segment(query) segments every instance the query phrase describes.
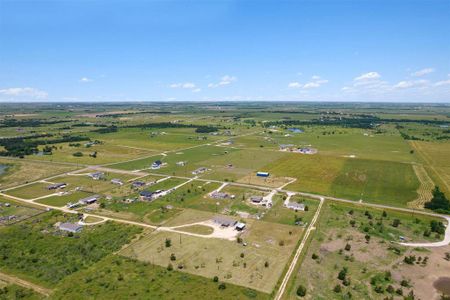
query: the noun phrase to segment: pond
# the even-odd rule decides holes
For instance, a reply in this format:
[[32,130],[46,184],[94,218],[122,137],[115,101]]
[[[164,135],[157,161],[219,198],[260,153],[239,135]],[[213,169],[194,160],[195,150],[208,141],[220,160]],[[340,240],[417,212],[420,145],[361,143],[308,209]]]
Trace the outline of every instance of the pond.
[[9,166],[5,164],[0,164],[0,176],[4,174],[4,172],[5,174]]

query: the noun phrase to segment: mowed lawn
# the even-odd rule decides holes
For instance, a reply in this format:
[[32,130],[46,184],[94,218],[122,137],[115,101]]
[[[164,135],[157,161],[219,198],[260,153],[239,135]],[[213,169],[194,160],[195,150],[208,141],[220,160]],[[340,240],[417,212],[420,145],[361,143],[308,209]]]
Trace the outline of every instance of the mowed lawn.
[[285,187],[288,189],[314,193],[355,200],[361,200],[371,202],[387,204],[398,206],[405,206],[407,202],[414,200],[417,196],[416,190],[419,186],[419,182],[411,165],[403,163],[375,160],[368,160],[320,155],[309,155],[291,154],[266,167],[265,170],[269,171],[275,176],[285,176],[294,177],[299,180]]
[[37,182],[10,190],[8,190],[5,194],[24,199],[31,199],[43,196],[52,194],[58,191],[53,190],[48,190],[49,183]]
[[[166,267],[171,263],[175,269],[185,272],[210,278],[218,276],[219,280],[247,287],[267,293],[271,293],[283,271],[302,233],[301,228],[259,221],[249,220],[247,230],[242,236],[243,240],[249,244],[245,247],[234,241],[212,238],[202,238],[170,232],[158,232],[154,234],[148,235],[120,252],[122,255]],[[165,239],[171,239],[172,243],[171,247],[165,247]],[[169,259],[172,253],[176,256],[176,260]]]
[[67,195],[57,196],[53,196],[46,198],[41,199],[36,201],[37,202],[43,204],[60,207],[65,205],[70,202],[74,203],[93,194],[91,193],[86,192],[82,191],[76,191]]

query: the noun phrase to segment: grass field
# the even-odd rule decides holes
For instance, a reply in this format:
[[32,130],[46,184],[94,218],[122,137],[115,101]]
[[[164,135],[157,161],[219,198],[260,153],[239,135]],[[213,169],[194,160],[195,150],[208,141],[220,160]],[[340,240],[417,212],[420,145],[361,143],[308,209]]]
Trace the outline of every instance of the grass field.
[[[269,300],[269,295],[250,289],[226,283],[226,289],[218,289],[219,283],[215,283],[210,279],[182,272],[168,271],[164,267],[156,266],[119,256],[109,256],[90,268],[67,277],[62,283],[58,285],[52,299],[123,299],[163,299],[167,298],[188,300],[193,299],[216,299],[220,300],[233,299],[239,300],[252,299]],[[79,282],[75,286],[73,282]]]
[[77,169],[77,167],[75,166],[58,164],[54,164],[46,162],[37,162],[26,160],[12,160],[8,159],[0,158],[0,164],[5,164],[10,165],[5,174],[0,175],[0,188],[2,189],[37,180],[45,178],[50,176],[59,174]]
[[48,190],[49,183],[37,182],[35,183],[29,184],[21,187],[10,190],[7,191],[6,194],[24,199],[31,199],[43,196],[49,195],[55,193],[55,190]]
[[[223,281],[252,288],[267,293],[271,293],[283,269],[301,234],[302,230],[294,227],[258,221],[249,220],[247,229],[242,236],[243,240],[249,244],[245,247],[238,243],[225,240],[195,237],[168,232],[160,232],[146,236],[140,240],[121,251],[122,255],[166,267],[170,263],[181,271],[210,278],[217,276]],[[165,239],[172,239],[172,246],[168,248],[164,246]],[[172,252],[176,257],[175,261],[169,260]],[[264,266],[267,261],[267,267]]]
[[76,233],[75,237],[71,237],[53,227],[56,222],[70,221],[68,217],[59,212],[53,211],[39,216],[38,221],[34,220],[25,221],[19,224],[8,226],[0,229],[0,258],[0,267],[7,272],[44,286],[51,287],[66,276],[79,270],[86,268],[112,252],[119,250],[121,246],[131,240],[141,229],[137,227],[122,225],[110,222],[90,227],[85,227],[81,233]]
[[291,154],[264,168],[277,176],[288,176],[298,178],[295,182],[285,187],[289,189],[357,200],[363,199],[364,201],[380,203],[398,206],[405,206],[407,202],[414,200],[417,196],[416,191],[420,185],[411,165],[407,164],[385,161],[367,160],[347,158],[340,158],[320,155],[304,156]]
[[[94,145],[88,148],[84,146],[85,142],[82,142],[80,147],[72,147],[68,145],[70,143],[56,144],[57,149],[52,151],[52,155],[33,156],[33,159],[60,162],[66,162],[84,164],[93,165],[104,164],[123,161],[143,156],[150,155],[157,152],[144,149],[131,147],[114,145],[109,143],[99,144]],[[76,152],[81,152],[84,156],[78,157],[73,155]],[[95,158],[90,156],[93,152],[97,152],[96,157]]]
[[[0,223],[2,225],[7,225],[21,221],[28,218],[39,214],[44,211],[30,206],[25,206],[13,201],[8,200],[4,199],[0,199],[0,217],[15,216],[14,220],[2,221]],[[9,202],[10,206],[8,208],[4,205]]]
[[[326,203],[323,208],[314,237],[296,274],[295,284],[291,286],[289,294],[285,298],[296,299],[295,292],[298,285],[301,284],[307,288],[307,299],[345,299],[349,291],[355,299],[383,299],[391,294],[385,290],[390,283],[395,289],[402,288],[405,296],[411,288],[400,287],[400,282],[403,278],[409,280],[413,275],[408,272],[403,261],[404,256],[412,254],[423,257],[432,255],[429,251],[403,247],[390,241],[399,241],[399,235],[410,241],[436,240],[434,234],[428,238],[423,237],[423,232],[430,228],[429,223],[433,218],[390,211],[383,218],[381,209],[369,209],[349,204]],[[345,286],[337,277],[344,266],[348,269],[349,286]],[[387,271],[392,272],[392,276],[387,280],[376,280],[377,284],[371,284],[372,279],[383,275]],[[422,265],[417,269],[419,277],[434,277],[430,274],[421,272]],[[399,219],[401,224],[397,227],[392,227],[393,219]],[[337,293],[332,290],[338,283],[343,291]],[[375,286],[381,285],[381,292],[375,292]],[[366,233],[371,237],[368,243],[365,238]],[[348,251],[344,249],[347,243],[351,246]],[[351,220],[355,222],[355,228],[350,224]],[[318,258],[311,258],[314,253]],[[441,273],[446,267],[441,266]],[[371,217],[366,215],[366,210]]]
[[68,202],[75,203],[79,201],[79,200],[87,197],[93,195],[93,194],[88,192],[82,191],[74,191],[76,192],[72,192],[67,195],[57,196],[52,196],[50,197],[37,200],[36,202],[43,204],[60,207],[65,206]]

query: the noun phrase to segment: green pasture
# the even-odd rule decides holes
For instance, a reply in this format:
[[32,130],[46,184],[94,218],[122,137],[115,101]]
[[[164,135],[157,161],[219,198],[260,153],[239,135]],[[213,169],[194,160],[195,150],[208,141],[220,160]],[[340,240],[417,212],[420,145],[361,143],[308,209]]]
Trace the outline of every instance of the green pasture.
[[60,207],[64,206],[69,202],[73,203],[77,202],[82,199],[92,195],[94,194],[88,192],[82,191],[76,191],[74,192],[70,192],[70,193],[66,195],[56,196],[52,196],[50,197],[37,200],[36,202],[43,204]]

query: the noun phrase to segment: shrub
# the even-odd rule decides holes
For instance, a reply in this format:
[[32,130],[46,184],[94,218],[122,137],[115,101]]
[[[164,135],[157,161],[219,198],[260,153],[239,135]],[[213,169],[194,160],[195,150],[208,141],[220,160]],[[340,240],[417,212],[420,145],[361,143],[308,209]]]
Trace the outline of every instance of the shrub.
[[218,282],[219,279],[218,276],[214,276],[213,278],[213,282]]
[[303,285],[299,285],[296,292],[298,296],[303,297],[306,295],[306,289]]

